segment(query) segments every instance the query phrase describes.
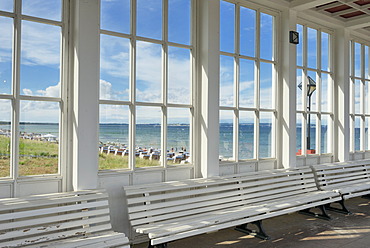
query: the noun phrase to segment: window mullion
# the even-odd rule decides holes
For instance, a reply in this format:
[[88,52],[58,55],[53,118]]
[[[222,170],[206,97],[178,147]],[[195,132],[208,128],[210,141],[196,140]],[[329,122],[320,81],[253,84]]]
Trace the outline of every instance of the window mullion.
[[[21,48],[21,4],[22,4],[21,0],[18,0],[14,2],[15,4],[14,32],[13,51],[13,102],[12,104],[13,106],[11,138],[11,177],[16,178],[18,177],[19,165],[19,131],[20,109],[20,102],[19,98],[20,94],[20,70]],[[17,184],[14,184],[13,195],[16,196],[17,192]]]
[[[136,54],[136,17],[137,19],[136,11],[137,7],[136,0],[131,0],[131,7],[130,5],[131,13],[131,19],[130,26],[132,37],[130,40],[130,96],[130,100],[129,113],[130,111],[129,120],[129,151],[134,151],[135,147],[136,131],[136,108],[135,104],[136,102],[136,59],[137,61]],[[128,156],[129,158],[128,165],[131,170],[136,170],[135,161],[135,152],[129,152]],[[132,182],[129,183],[132,184]]]
[[161,148],[161,165],[166,168],[167,166],[167,128],[168,110],[167,106],[168,100],[168,93],[167,95],[168,89],[168,49],[169,51],[168,44],[168,0],[163,0],[163,10],[162,23],[163,37],[164,43],[162,46],[162,103],[163,101],[162,110],[162,124],[161,131],[162,129]]

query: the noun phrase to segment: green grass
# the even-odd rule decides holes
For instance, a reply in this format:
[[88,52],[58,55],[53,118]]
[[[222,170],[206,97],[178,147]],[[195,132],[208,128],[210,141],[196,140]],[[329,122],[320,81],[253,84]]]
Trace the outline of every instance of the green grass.
[[[54,143],[41,141],[20,139],[20,144],[19,173],[22,176],[33,175],[54,174],[58,173],[58,144]],[[115,156],[112,154],[103,154],[99,154],[99,170],[118,169],[123,169],[128,168],[128,156]],[[10,157],[8,156],[10,153],[10,138],[0,135],[0,177],[8,177],[10,174]],[[136,157],[136,167],[148,167],[159,166],[160,164],[158,160],[147,160]]]
[[[116,156],[112,154],[99,153],[99,169],[101,170],[114,169],[121,169],[128,168],[128,156]],[[149,167],[158,166],[160,165],[158,160],[149,160],[143,159],[136,157],[135,164],[136,167]]]

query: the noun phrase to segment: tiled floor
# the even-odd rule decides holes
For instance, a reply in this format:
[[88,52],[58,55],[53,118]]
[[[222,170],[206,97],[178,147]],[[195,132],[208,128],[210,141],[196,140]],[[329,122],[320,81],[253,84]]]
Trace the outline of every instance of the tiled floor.
[[[239,232],[232,229],[228,229],[184,239],[172,242],[168,244],[168,248],[209,248],[213,247],[220,248],[240,248],[244,247],[263,248],[334,248],[342,247],[351,248],[370,248],[370,200],[359,198],[354,198],[346,201],[346,205],[353,214],[348,216],[342,214],[329,212],[333,220],[327,221],[313,218],[296,213],[268,219],[263,222],[264,228],[271,239],[267,241],[260,240],[251,236],[246,236]],[[133,248],[142,248],[147,247],[147,243],[136,245]]]

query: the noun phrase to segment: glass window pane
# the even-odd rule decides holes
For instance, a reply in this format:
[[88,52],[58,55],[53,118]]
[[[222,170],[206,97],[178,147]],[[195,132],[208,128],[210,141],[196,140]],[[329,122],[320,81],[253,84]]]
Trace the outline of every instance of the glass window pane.
[[10,175],[10,156],[11,148],[10,144],[11,126],[11,102],[8,100],[0,100],[0,111],[1,115],[0,122],[0,177],[9,177]]
[[220,50],[226,52],[234,53],[235,25],[235,4],[230,3],[225,1],[220,1]]
[[328,140],[329,132],[329,125],[331,121],[331,119],[329,115],[322,115],[321,118],[321,153],[323,154],[332,152],[329,150],[329,146],[328,142],[330,142],[329,138]]
[[263,13],[261,13],[261,23],[260,30],[261,34],[260,55],[261,58],[269,60],[273,60],[274,55],[273,54],[273,47],[274,43],[273,41],[274,29],[273,31],[274,23],[274,17],[270,15]]
[[324,73],[320,76],[322,76],[321,83],[321,110],[325,112],[331,111],[331,102],[330,104],[331,96],[331,78],[330,74],[326,74]]
[[220,106],[234,106],[234,58],[232,57],[220,55]]
[[162,61],[162,45],[145,42],[137,42],[137,48],[136,61],[137,65],[136,70],[136,78],[137,82],[136,87],[136,93],[137,101],[142,102],[161,102],[162,98]]
[[274,76],[273,73],[273,64],[265,63],[261,62],[263,63],[260,63],[260,107],[262,108],[266,108],[271,109],[273,106],[273,96],[272,92]]
[[361,149],[360,144],[361,130],[360,125],[361,127],[361,117],[355,117],[355,125],[354,130],[355,134],[354,137],[355,151],[360,151]]
[[248,8],[242,7],[240,7],[240,52],[241,54],[253,57],[255,56],[255,52],[256,28],[256,11]]
[[191,0],[169,0],[168,5],[169,12],[168,15],[168,41],[178,43],[189,45],[190,44],[191,30],[190,26],[191,22]]
[[316,138],[317,124],[317,116],[314,114],[308,114],[307,133],[307,154],[316,154],[317,150]]
[[354,49],[354,60],[355,58],[354,65],[354,71],[355,69],[354,75],[357,77],[361,77],[361,44],[355,42]]
[[370,67],[369,62],[369,55],[370,57],[369,50],[370,50],[369,46],[365,46],[365,79],[370,79],[370,78],[369,69],[370,71],[369,65]]
[[364,85],[364,113],[367,114],[370,112],[370,105],[369,107],[370,101],[369,102],[370,93],[370,86],[369,84],[370,82],[366,81],[365,80]]
[[22,3],[22,14],[32,16],[59,21],[61,20],[62,12],[62,1],[60,0],[50,0],[46,1],[42,0],[23,0]]
[[130,81],[129,77],[130,69],[130,41],[124,38],[116,37],[105,35],[101,35],[100,50],[100,99],[107,100],[129,100],[129,85]]
[[148,156],[136,157],[136,167],[160,166],[161,148],[161,118],[162,120],[161,108],[157,107],[150,107],[138,106],[136,109],[136,127],[135,146],[139,149],[146,151]]
[[189,104],[191,99],[191,63],[190,58],[191,54],[189,49],[179,48],[169,46],[168,49],[168,102],[172,103]]
[[2,11],[13,12],[13,1],[15,0],[1,0],[0,3],[0,10]]
[[149,1],[145,0],[137,0],[137,35],[139,36],[156,39],[162,39],[162,0],[153,0]]
[[307,57],[308,67],[316,69],[317,67],[317,30],[310,28],[308,28],[307,31]]
[[171,165],[174,164],[187,164],[191,163],[190,144],[190,122],[191,120],[190,109],[172,108],[168,108],[167,117],[168,115],[167,122],[167,164]]
[[[303,70],[299,69],[297,69],[297,77],[296,82],[297,86],[296,93],[296,102],[297,110],[301,110],[300,111],[304,110],[303,107],[303,91],[305,90],[303,86],[303,80],[304,76],[303,74]],[[301,88],[299,87],[301,84]]]
[[26,95],[50,97],[60,97],[60,50],[61,28],[56,26],[25,21],[22,21],[22,28],[21,53],[21,94]]
[[321,38],[321,66],[322,70],[329,71],[329,58],[330,50],[329,52],[330,47],[329,44],[330,38],[329,34],[323,32]]
[[233,151],[234,147],[233,148],[234,120],[234,116],[233,111],[220,110],[220,132],[219,153],[219,157],[221,161],[233,161],[235,160]]
[[368,117],[366,117],[365,120],[365,150],[370,150],[370,144],[369,142],[370,138],[370,134],[369,130],[370,126],[370,118]]
[[259,158],[271,158],[273,155],[272,146],[272,142],[273,136],[272,138],[273,132],[273,114],[271,113],[260,113],[259,135]]
[[60,110],[59,103],[53,102],[29,101],[21,101],[20,106],[20,126],[19,161],[19,176],[50,174],[54,174],[58,173],[59,137],[59,124]]
[[255,113],[253,112],[240,111],[239,114],[239,158],[240,160],[249,159],[253,159],[255,156],[254,147],[255,117]]
[[13,18],[0,17],[0,28],[1,32],[0,39],[0,94],[11,94],[12,84],[12,49],[13,43],[12,45],[13,39]]
[[297,51],[297,61],[296,61],[298,66],[303,66],[303,44],[305,40],[303,34],[303,26],[298,24],[297,26],[297,30],[296,30],[299,34],[299,43],[300,44],[296,45]]
[[355,109],[355,113],[359,114],[360,112],[361,114],[361,84],[362,84],[360,80],[355,80],[354,94],[355,100],[354,98]]
[[101,29],[106,30],[123,33],[130,33],[130,0],[121,0],[117,1],[107,0],[101,0]]
[[129,110],[128,106],[116,105],[106,105],[100,104],[99,129],[99,170],[111,169],[115,169],[128,168],[129,140],[128,131],[129,133]]
[[[307,106],[311,108],[309,109],[312,111],[316,111],[317,109],[317,94],[318,88],[315,88],[315,86],[311,87],[311,89],[315,89],[311,95],[312,96],[307,96]],[[313,80],[318,87],[317,80],[317,73],[313,71],[308,71],[308,76]],[[308,93],[310,89],[308,88],[309,84],[309,81],[307,77],[307,91]]]
[[299,113],[298,113],[296,117],[296,155],[303,155],[304,153],[302,151],[302,140],[303,134],[302,136],[303,128],[303,115]]
[[255,107],[255,62],[252,60],[240,59],[240,68],[239,97],[239,103],[240,107]]

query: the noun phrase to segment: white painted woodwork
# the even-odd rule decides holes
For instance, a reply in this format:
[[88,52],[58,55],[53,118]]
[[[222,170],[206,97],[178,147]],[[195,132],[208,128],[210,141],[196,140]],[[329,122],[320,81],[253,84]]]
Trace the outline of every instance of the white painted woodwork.
[[290,8],[291,8],[298,11],[302,11],[306,9],[313,8],[320,5],[326,4],[332,2],[331,0],[315,0],[311,1],[303,0],[294,0],[290,2]]
[[340,195],[332,191],[321,191],[317,188],[312,170],[308,167],[300,169],[264,171],[218,177],[195,179],[124,187],[128,208],[129,219],[132,227],[138,233],[147,234],[151,240],[151,244],[154,245],[216,230],[284,214],[340,200]]
[[362,17],[356,18],[352,20],[352,19],[346,22],[345,25],[346,28],[355,29],[357,29],[369,26],[370,20],[370,16],[368,15],[364,16],[366,17]]
[[341,28],[336,30],[336,37],[334,40],[334,47],[333,51],[342,51],[340,52],[335,52],[334,67],[334,90],[335,101],[334,108],[335,127],[334,132],[334,161],[344,162],[349,160],[350,144],[350,124],[349,120],[350,108],[350,69],[349,71],[350,63],[350,42],[348,30]]
[[312,166],[313,169],[316,176],[317,183],[320,189],[325,190],[332,190],[341,193],[343,199],[347,199],[359,196],[370,194],[370,160],[360,160],[356,161],[352,161],[328,164],[316,165]]
[[71,144],[73,147],[73,175],[73,190],[96,188],[98,181],[98,151],[97,153],[98,141],[99,105],[98,106],[99,94],[99,78],[100,38],[99,34],[100,26],[100,0],[77,0],[72,2],[74,10],[73,27],[74,66],[73,105],[71,120],[73,127],[73,141]]
[[[282,26],[281,31],[282,33],[281,37],[282,41],[281,48],[281,62],[280,67],[281,73],[280,90],[279,94],[283,96],[280,98],[281,104],[281,108],[280,110],[282,114],[281,123],[281,132],[279,132],[281,136],[282,146],[278,146],[280,150],[281,158],[281,164],[283,168],[292,168],[296,167],[296,93],[297,89],[296,85],[296,45],[289,43],[289,31],[296,31],[297,16],[297,12],[293,10],[286,10],[282,15]],[[300,37],[300,42],[302,42],[302,38]]]
[[104,190],[87,190],[83,191],[37,195],[21,198],[12,198],[0,199],[0,247],[22,247],[27,245],[27,247],[114,247],[119,245],[123,247],[129,248],[129,241],[124,233],[113,232],[110,222],[108,195]]
[[210,177],[219,175],[219,115],[219,45],[219,19],[220,11],[219,0],[204,0],[198,2],[199,13],[198,18],[199,23],[198,48],[198,81],[201,99],[200,103],[200,114],[199,118],[200,138],[201,143],[199,147],[200,164],[196,172],[196,177]]

